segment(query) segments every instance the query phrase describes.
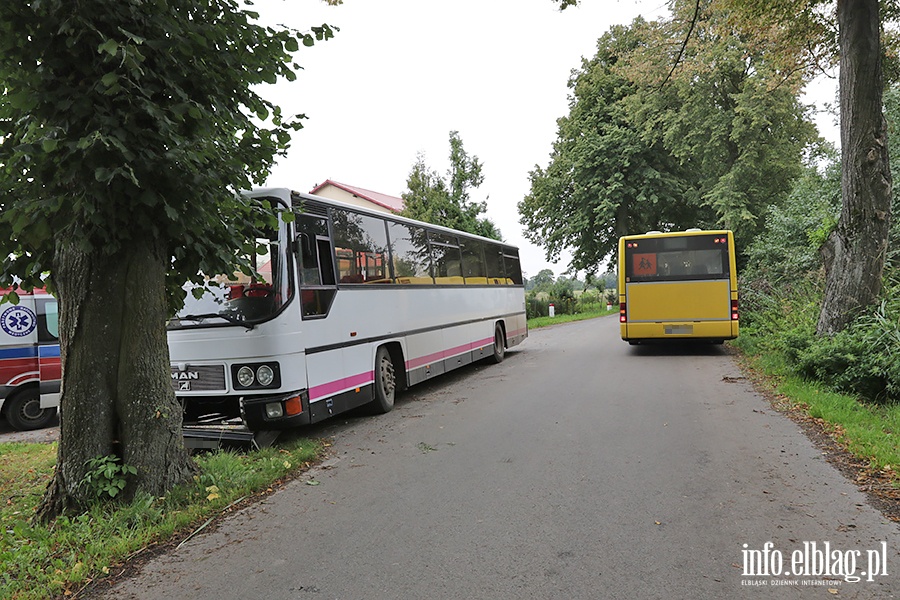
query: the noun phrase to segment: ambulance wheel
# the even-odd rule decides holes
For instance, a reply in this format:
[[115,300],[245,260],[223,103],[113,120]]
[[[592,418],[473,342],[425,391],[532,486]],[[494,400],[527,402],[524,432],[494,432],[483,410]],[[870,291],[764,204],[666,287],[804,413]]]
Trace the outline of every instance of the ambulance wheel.
[[376,414],[383,414],[389,412],[393,409],[396,390],[396,375],[393,360],[387,347],[383,346],[377,349],[375,364],[374,399],[370,406]]
[[20,431],[40,429],[49,426],[54,419],[57,412],[55,408],[41,409],[40,404],[40,395],[37,389],[27,389],[16,394],[7,400],[5,413],[8,423],[12,428]]

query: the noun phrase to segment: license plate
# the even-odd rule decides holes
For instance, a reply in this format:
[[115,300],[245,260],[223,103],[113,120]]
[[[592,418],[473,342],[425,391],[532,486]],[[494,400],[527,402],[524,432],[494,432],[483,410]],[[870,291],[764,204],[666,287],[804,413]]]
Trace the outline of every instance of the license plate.
[[666,335],[689,335],[693,334],[693,325],[678,325],[676,326],[665,326],[664,329]]

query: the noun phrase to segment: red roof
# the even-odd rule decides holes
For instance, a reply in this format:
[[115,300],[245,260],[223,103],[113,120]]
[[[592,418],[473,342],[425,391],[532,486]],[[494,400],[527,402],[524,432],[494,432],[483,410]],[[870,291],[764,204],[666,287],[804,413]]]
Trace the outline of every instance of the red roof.
[[310,193],[315,194],[324,187],[330,185],[340,189],[395,212],[401,211],[403,207],[403,202],[402,198],[396,197],[366,189],[341,183],[329,179],[324,182],[316,186]]

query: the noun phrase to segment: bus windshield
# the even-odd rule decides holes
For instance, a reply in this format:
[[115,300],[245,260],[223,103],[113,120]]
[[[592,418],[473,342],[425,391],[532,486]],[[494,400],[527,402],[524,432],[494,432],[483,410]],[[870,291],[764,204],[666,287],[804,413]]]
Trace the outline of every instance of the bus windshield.
[[219,274],[208,278],[208,286],[212,291],[207,291],[198,298],[192,292],[199,287],[194,284],[185,284],[186,293],[185,306],[166,324],[169,329],[233,325],[250,326],[274,318],[293,296],[293,288],[290,273],[290,258],[287,227],[282,227],[279,232],[255,240],[256,254],[250,259],[258,274],[251,276],[238,272],[231,275]]
[[625,273],[627,282],[720,279],[729,278],[729,262],[728,245],[726,236],[717,234],[674,237],[646,238],[627,242],[625,250]]

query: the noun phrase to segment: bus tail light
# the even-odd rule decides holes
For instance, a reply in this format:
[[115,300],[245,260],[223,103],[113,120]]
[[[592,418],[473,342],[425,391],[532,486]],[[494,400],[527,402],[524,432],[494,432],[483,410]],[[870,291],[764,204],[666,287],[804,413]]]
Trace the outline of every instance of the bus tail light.
[[731,320],[737,321],[739,317],[738,306],[738,300],[731,300]]
[[620,303],[620,323],[624,323],[627,322],[626,309],[626,304],[624,303]]

